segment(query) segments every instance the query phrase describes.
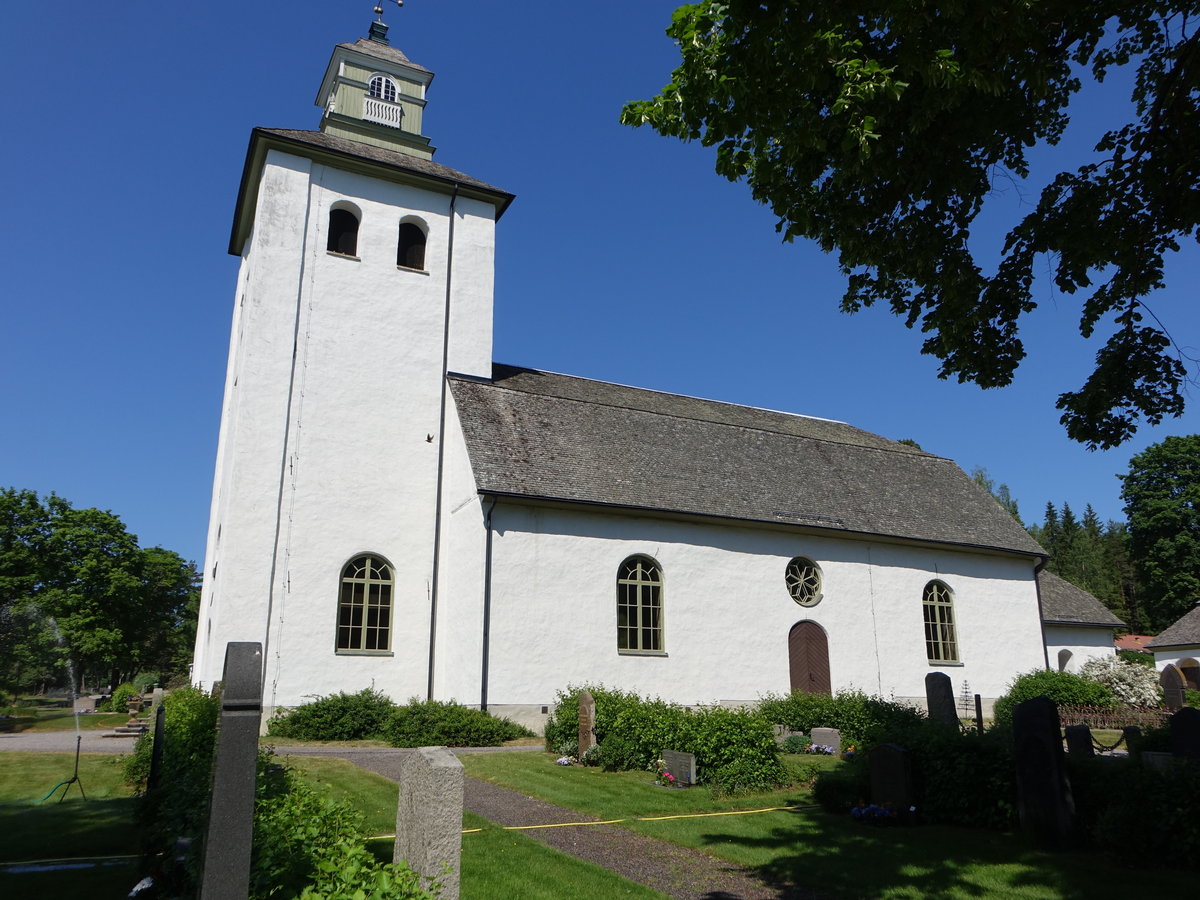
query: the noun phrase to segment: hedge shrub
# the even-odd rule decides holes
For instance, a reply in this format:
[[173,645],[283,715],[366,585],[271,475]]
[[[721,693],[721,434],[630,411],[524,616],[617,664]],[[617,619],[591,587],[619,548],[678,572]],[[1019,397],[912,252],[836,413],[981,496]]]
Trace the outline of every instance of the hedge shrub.
[[1077,815],[1077,826],[1085,840],[1114,859],[1131,866],[1144,867],[1149,860],[1157,864],[1200,871],[1200,818],[1195,814],[1200,805],[1200,765],[1178,764],[1163,772],[1143,766],[1133,759],[1077,759],[1068,757],[1069,774]]
[[849,745],[863,746],[881,742],[885,735],[894,734],[916,726],[925,720],[924,713],[914,707],[853,691],[844,691],[832,696],[797,692],[786,695],[766,694],[757,707],[772,724],[782,724],[794,731],[810,732],[815,726],[839,729],[843,748]]
[[451,701],[420,701],[414,698],[407,704],[394,709],[381,730],[383,738],[395,747],[415,747],[435,745],[460,746],[498,746],[506,741],[535,735],[530,730],[507,719],[492,716],[486,712],[466,707]]
[[380,692],[368,688],[352,694],[342,692],[317,698],[293,709],[276,715],[268,721],[268,735],[311,741],[379,739],[387,722],[396,708],[396,704]]
[[132,683],[128,682],[120,685],[114,690],[106,706],[108,711],[119,712],[123,713],[128,711],[128,704],[130,699],[139,694],[137,687]]
[[[290,771],[277,764],[268,752],[258,753],[250,900],[292,900],[348,900],[355,897],[385,897],[400,900],[434,900],[406,866],[379,863],[367,848],[361,816],[345,804],[322,798]],[[157,790],[145,793],[153,740],[151,733],[141,736],[125,766],[125,778],[141,790],[138,817],[143,833],[144,859],[160,869],[162,858],[170,859],[177,837],[192,837],[191,849],[181,868],[166,868],[155,876],[162,896],[194,896],[199,872],[199,852],[207,822],[208,802],[219,712],[219,699],[191,687],[173,691],[164,700],[164,752]]]
[[696,754],[698,778],[718,790],[731,793],[768,789],[786,781],[786,775],[779,761],[771,723],[756,710],[711,708],[690,711],[680,706],[597,685],[569,686],[557,693],[555,710],[546,724],[546,748],[558,753],[578,754],[578,697],[586,689],[596,701],[595,730],[599,747],[597,762],[608,770],[653,769],[664,748]]
[[1112,691],[1106,686],[1071,673],[1039,669],[1018,676],[1009,686],[1008,691],[995,701],[993,717],[996,725],[1006,727],[1011,725],[1013,709],[1020,703],[1039,696],[1046,696],[1059,705],[1082,706],[1101,706],[1112,705],[1114,701]]

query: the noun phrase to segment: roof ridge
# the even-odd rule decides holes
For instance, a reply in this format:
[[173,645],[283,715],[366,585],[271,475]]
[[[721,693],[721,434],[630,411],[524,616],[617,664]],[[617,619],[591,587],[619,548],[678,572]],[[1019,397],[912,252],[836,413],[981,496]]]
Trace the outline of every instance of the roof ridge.
[[[636,411],[669,419],[704,422],[708,424],[754,432],[777,435],[841,446],[854,446],[861,449],[954,462],[947,458],[921,450],[916,453],[885,447],[876,447],[809,435],[798,435],[780,430],[706,419],[637,407],[623,406],[601,400],[589,400],[537,392],[497,383],[494,379],[490,380],[448,372],[447,377],[483,384],[502,390],[534,396],[550,397],[554,399],[609,408]],[[522,371],[551,375],[638,391],[744,409],[748,409],[839,425],[896,443],[890,439],[842,421],[700,397],[648,388],[540,369],[499,364]]]

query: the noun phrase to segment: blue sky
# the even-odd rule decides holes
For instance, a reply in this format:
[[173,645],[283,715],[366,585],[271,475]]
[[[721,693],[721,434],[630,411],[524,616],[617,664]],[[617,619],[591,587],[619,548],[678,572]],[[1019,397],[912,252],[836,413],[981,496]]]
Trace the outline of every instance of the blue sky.
[[[881,308],[847,317],[836,310],[843,286],[833,258],[806,244],[781,245],[770,212],[752,202],[747,189],[714,175],[709,151],[617,124],[623,102],[650,96],[666,81],[678,55],[664,33],[674,0],[613,0],[600,6],[535,0],[410,0],[402,11],[388,5],[392,43],[436,73],[424,124],[441,161],[518,195],[498,227],[495,356],[500,361],[705,397],[838,419],[893,438],[910,438],[969,469],[982,465],[1011,488],[1027,521],[1039,521],[1046,500],[1094,506],[1103,519],[1121,517],[1118,479],[1131,455],[1168,435],[1200,432],[1200,406],[1112,451],[1091,453],[1064,437],[1054,405],[1058,393],[1083,383],[1098,345],[1078,338],[1078,301],[1042,286],[1039,309],[1023,326],[1029,354],[1013,386],[992,392],[935,378],[936,361],[918,354],[921,337]],[[7,86],[0,177],[7,214],[0,218],[4,278],[0,295],[0,485],[58,492],[78,505],[113,509],[145,545],[163,545],[197,561],[202,557],[237,259],[226,254],[233,205],[251,127],[317,128],[320,110],[311,105],[334,43],[365,37],[372,4],[358,0],[67,3],[5,3],[0,10],[0,66]],[[1194,301],[1200,256],[1193,245],[1169,264],[1170,287],[1151,298],[1152,308],[1193,354],[1200,320]],[[990,229],[1011,221],[1052,168],[1089,141],[1074,139],[1041,157],[1034,185],[998,193],[986,216]],[[1124,104],[1111,90],[1082,98],[1076,119],[1090,133]]]

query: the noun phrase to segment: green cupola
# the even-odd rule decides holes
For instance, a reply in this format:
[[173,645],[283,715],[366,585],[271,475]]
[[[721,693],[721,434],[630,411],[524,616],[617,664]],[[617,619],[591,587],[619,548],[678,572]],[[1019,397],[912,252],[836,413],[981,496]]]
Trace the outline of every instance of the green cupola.
[[369,36],[352,43],[342,43],[335,46],[315,102],[324,112],[320,127],[321,131],[338,137],[399,151],[430,160],[435,149],[421,132],[427,89],[433,78],[433,73],[408,59],[404,53],[388,44],[386,24],[377,19],[371,25]]

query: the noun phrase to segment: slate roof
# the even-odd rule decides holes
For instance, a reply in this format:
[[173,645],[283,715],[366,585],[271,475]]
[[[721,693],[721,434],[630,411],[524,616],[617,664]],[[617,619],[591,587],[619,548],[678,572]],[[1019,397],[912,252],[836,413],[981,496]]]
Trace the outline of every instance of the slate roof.
[[998,504],[951,461],[838,422],[658,392],[534,370],[495,365],[491,382],[451,374],[450,385],[463,427],[477,488],[481,493],[780,524],[1044,555],[1044,551]]
[[514,195],[498,187],[436,162],[398,151],[352,140],[319,131],[263,128],[254,128],[256,132],[378,163],[496,194],[502,201],[498,214],[512,201]]
[[1124,627],[1125,623],[1092,594],[1074,585],[1051,572],[1044,570],[1038,574],[1038,585],[1042,603],[1042,617],[1046,624],[1063,625],[1101,626],[1111,628]]
[[1162,649],[1181,646],[1200,645],[1200,601],[1192,609],[1152,640],[1145,644],[1146,650]]
[[401,63],[411,68],[425,72],[431,72],[424,67],[411,61],[403,52],[398,49],[367,38],[359,38],[355,43],[344,42],[336,45],[341,48],[354,50],[384,60],[395,63]]

